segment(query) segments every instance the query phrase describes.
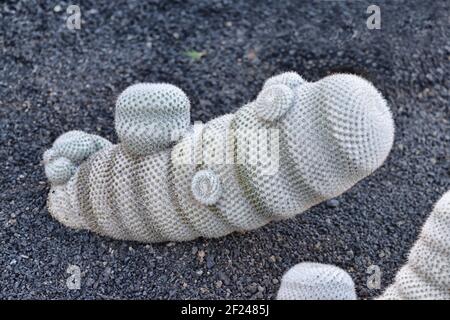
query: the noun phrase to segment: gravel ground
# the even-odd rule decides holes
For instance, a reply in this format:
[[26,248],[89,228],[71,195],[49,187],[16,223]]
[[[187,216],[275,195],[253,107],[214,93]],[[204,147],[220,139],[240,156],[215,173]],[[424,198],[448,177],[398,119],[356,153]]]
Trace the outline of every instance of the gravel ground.
[[[391,282],[395,273],[404,262],[408,251],[433,204],[450,186],[449,31],[449,3],[445,1],[397,1],[389,3],[374,1],[381,6],[381,30],[368,30],[366,25],[368,1],[311,1],[301,4],[297,1],[153,1],[139,1],[79,1],[83,20],[81,30],[71,31],[65,25],[67,3],[52,1],[7,1],[0,4],[0,165],[0,298],[141,298],[249,299],[274,298],[282,273],[302,260],[336,264],[350,272],[356,282],[358,294],[364,298],[376,296],[380,290],[366,288],[367,268],[374,263],[382,269],[382,289]],[[334,201],[319,205],[294,219],[270,224],[258,230],[213,240],[203,239],[184,243],[151,245],[111,240],[88,232],[70,230],[51,218],[45,206],[48,189],[40,159],[43,151],[63,132],[74,129],[100,134],[117,142],[113,127],[113,110],[116,97],[127,86],[137,82],[167,81],[180,86],[192,98],[192,119],[205,121],[236,109],[255,97],[265,79],[274,74],[293,69],[312,81],[333,72],[344,71],[360,74],[368,78],[384,93],[392,108],[396,124],[395,145],[385,165],[374,174]],[[81,290],[67,290],[68,265],[78,265],[82,273]]]

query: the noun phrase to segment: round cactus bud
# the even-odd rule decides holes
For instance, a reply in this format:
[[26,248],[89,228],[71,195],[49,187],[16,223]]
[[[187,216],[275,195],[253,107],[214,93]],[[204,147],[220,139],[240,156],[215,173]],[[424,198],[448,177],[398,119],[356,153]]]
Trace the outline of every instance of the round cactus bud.
[[201,170],[196,173],[193,178],[191,186],[192,191],[194,198],[204,205],[212,205],[216,203],[220,197],[222,192],[220,180],[218,176],[214,172],[210,170]]
[[334,137],[337,143],[361,172],[368,174],[372,173],[386,158],[392,146],[394,138],[394,124],[390,110],[380,92],[368,81],[358,76],[347,74],[336,74],[325,78],[317,83],[317,90],[323,98],[321,100]]
[[45,173],[48,179],[52,184],[57,185],[66,183],[76,171],[76,167],[68,158],[60,157],[45,166]]
[[68,181],[72,175],[76,172],[76,168],[85,160],[93,154],[102,149],[113,145],[109,141],[99,136],[90,134],[80,131],[75,130],[63,134],[56,139],[52,147],[44,152],[43,157],[43,162],[45,166],[45,172],[52,184],[62,184]]
[[300,263],[288,270],[281,280],[281,285],[277,297],[278,300],[357,300],[354,283],[349,274],[345,271],[335,266],[317,263],[311,263]]
[[173,137],[182,135],[180,133],[188,129],[190,122],[190,103],[188,98],[182,90],[173,85],[161,83],[153,84],[142,83],[134,85],[126,89],[119,97],[117,101],[115,117],[115,124],[117,133],[124,146],[128,151],[137,156],[145,155],[169,146],[173,141]]
[[43,163],[46,165],[50,163],[52,161],[57,158],[57,155],[53,149],[49,149],[45,151],[43,155]]
[[293,89],[307,82],[299,75],[295,72],[286,72],[272,77],[265,81],[264,85],[263,86],[263,90],[269,87],[270,86],[278,84],[283,84],[287,86],[292,89]]
[[80,162],[84,160],[96,151],[97,151],[97,147],[91,135],[81,131],[71,131],[62,135],[54,142],[53,147],[54,153],[60,156],[70,159],[75,162]]
[[293,100],[293,93],[291,89],[287,86],[282,84],[276,84],[268,87],[263,90],[258,96],[255,102],[256,107],[255,109],[257,114],[260,119],[268,121],[275,121],[282,117],[287,111],[291,107]]

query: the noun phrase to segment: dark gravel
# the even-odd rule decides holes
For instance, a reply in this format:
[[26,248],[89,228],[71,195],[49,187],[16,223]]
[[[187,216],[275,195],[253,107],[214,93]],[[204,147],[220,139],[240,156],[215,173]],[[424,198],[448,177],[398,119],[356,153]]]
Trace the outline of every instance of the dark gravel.
[[[306,3],[296,1],[155,1],[140,1],[79,1],[83,19],[82,30],[70,31],[65,25],[67,3],[52,1],[8,1],[0,3],[0,165],[0,298],[274,298],[282,274],[296,263],[310,261],[336,264],[348,270],[355,279],[359,295],[364,298],[373,297],[381,291],[367,289],[367,268],[374,263],[382,269],[382,287],[387,286],[401,265],[433,204],[450,186],[449,33],[449,1],[311,1]],[[110,240],[87,232],[70,230],[51,218],[45,206],[48,187],[40,161],[42,153],[57,136],[68,130],[77,129],[98,133],[117,142],[113,127],[113,110],[116,97],[127,86],[137,82],[167,81],[181,86],[192,99],[192,119],[205,121],[236,109],[254,97],[268,76],[287,70],[296,70],[310,80],[316,80],[332,72],[346,71],[364,75],[382,90],[392,107],[396,124],[395,146],[385,166],[333,202],[320,205],[292,220],[275,223],[246,234],[235,234],[216,240],[201,239],[187,243],[152,245]],[[382,30],[367,30],[365,9],[373,2],[381,6]],[[68,290],[66,284],[68,265],[78,265],[82,271],[81,290]]]

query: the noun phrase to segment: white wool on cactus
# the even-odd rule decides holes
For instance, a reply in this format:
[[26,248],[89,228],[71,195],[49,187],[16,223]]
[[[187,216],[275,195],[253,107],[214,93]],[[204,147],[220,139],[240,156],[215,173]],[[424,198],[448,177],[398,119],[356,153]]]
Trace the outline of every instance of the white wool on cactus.
[[[418,238],[410,251],[407,263],[398,271],[394,281],[377,299],[384,300],[450,300],[450,190],[436,203],[432,212],[426,221]],[[320,300],[335,300],[348,298],[356,299],[353,282],[347,272],[332,265],[309,263],[299,263],[289,270],[283,277],[277,298],[295,300],[313,299]]]
[[190,125],[188,99],[181,89],[169,84],[140,84],[129,87],[118,98],[115,117],[115,127],[121,143],[114,145],[99,137],[78,131],[64,134],[44,155],[44,162],[51,187],[48,203],[50,213],[60,221],[71,227],[87,229],[113,238],[148,242],[183,241],[201,237],[219,237],[235,231],[252,230],[272,221],[292,217],[323,201],[341,194],[382,165],[393,145],[394,125],[390,111],[383,97],[371,83],[355,75],[341,74],[332,75],[316,82],[307,82],[295,72],[289,72],[268,79],[256,99],[235,112],[216,118],[204,124]]

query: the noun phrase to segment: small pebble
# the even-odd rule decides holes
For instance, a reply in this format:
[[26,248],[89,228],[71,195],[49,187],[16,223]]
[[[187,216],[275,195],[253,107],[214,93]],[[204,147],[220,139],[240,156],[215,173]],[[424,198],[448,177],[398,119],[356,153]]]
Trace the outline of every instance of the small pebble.
[[327,206],[331,208],[335,208],[339,206],[340,203],[339,202],[337,199],[331,199],[327,201],[326,204]]
[[253,283],[249,285],[248,284],[247,288],[249,292],[253,294],[257,292],[258,290],[258,285],[255,283]]
[[210,269],[215,265],[214,256],[212,255],[208,255],[206,258],[206,264],[208,269]]
[[201,263],[202,263],[206,254],[205,251],[201,250],[200,249],[197,253],[198,258],[200,262]]

